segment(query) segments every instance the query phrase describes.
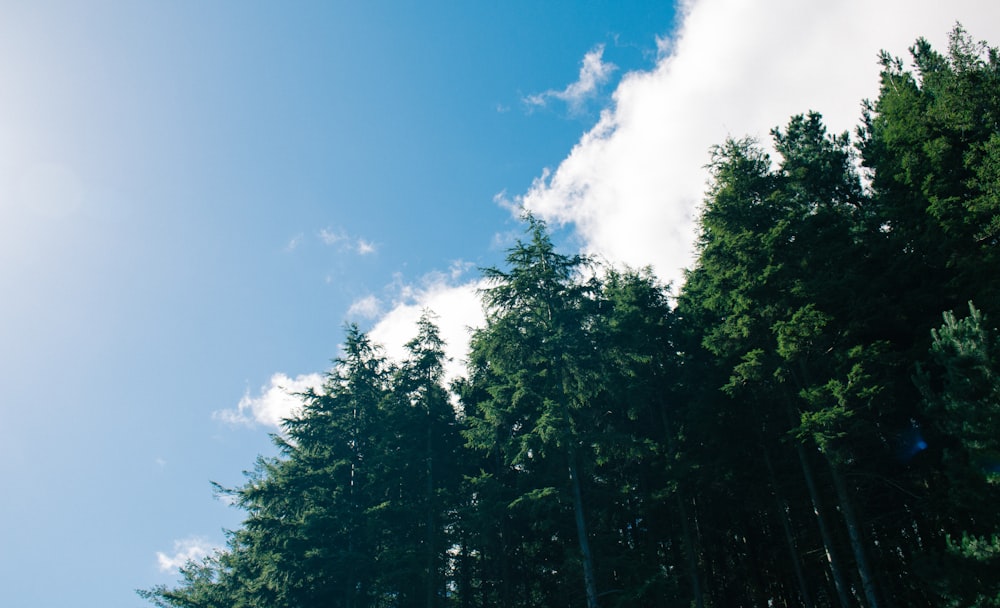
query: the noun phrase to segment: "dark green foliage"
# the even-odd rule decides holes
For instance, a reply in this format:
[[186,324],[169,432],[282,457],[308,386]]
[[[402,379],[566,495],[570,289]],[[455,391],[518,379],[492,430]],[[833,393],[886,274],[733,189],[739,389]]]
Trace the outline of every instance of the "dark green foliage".
[[444,595],[453,497],[459,483],[455,465],[459,443],[455,415],[441,382],[443,357],[441,342],[433,325],[425,316],[418,337],[408,345],[412,357],[397,368],[391,368],[365,335],[355,327],[349,327],[342,357],[336,361],[322,391],[305,393],[302,414],[284,423],[285,436],[276,439],[282,455],[276,459],[261,459],[244,486],[226,491],[247,514],[243,527],[231,535],[228,549],[201,564],[191,564],[183,573],[185,584],[174,590],[160,588],[144,594],[161,605],[198,606],[204,598],[222,597],[221,606],[436,606]]
[[447,390],[442,384],[443,346],[429,313],[421,321],[406,361],[391,365],[354,326],[323,390],[304,394],[304,412],[285,424],[278,458],[261,459],[243,486],[226,491],[247,517],[224,551],[182,569],[179,584],[140,592],[158,607],[462,607],[595,606],[762,607],[999,606],[1000,602],[1000,375],[1000,343],[987,321],[1000,313],[1000,57],[956,26],[945,56],[920,39],[912,49],[914,70],[884,54],[879,97],[865,104],[857,138],[828,133],[818,113],[802,114],[772,132],[773,155],[753,139],[730,139],[711,151],[711,181],[701,214],[697,260],[675,300],[650,272],[611,268],[558,251],[543,221],[527,216],[525,237],[508,252],[505,268],[486,268],[482,297],[488,323],[473,334],[466,375]]
[[567,571],[581,570],[587,604],[596,607],[596,589],[583,501],[581,473],[594,458],[590,451],[595,439],[591,422],[595,401],[604,383],[598,345],[595,340],[596,283],[579,281],[585,259],[557,254],[542,222],[528,216],[530,241],[518,243],[507,255],[509,270],[487,269],[484,274],[491,285],[483,292],[488,324],[473,337],[470,362],[474,377],[481,381],[489,398],[473,405],[476,415],[468,417],[470,445],[488,454],[494,451],[512,487],[509,508],[513,513],[533,520],[534,533],[523,539],[524,550],[537,554],[539,565],[551,574],[528,574],[526,592],[542,605],[550,605],[558,599],[578,595],[567,583]]
[[959,320],[950,310],[943,313],[944,325],[933,331],[928,363],[919,366],[916,381],[924,398],[923,409],[931,430],[940,433],[942,471],[934,497],[948,516],[942,518],[942,525],[947,526],[946,547],[936,547],[946,568],[936,580],[942,601],[949,605],[1000,606],[1000,586],[992,576],[1000,565],[1000,546],[996,537],[1000,529],[1000,519],[994,506],[1000,498],[1000,352],[996,330],[988,327],[984,315],[970,302],[969,315]]
[[925,412],[933,425],[945,435],[953,439],[959,452],[954,457],[978,466],[985,479],[991,482],[1000,482],[995,466],[1000,463],[1000,363],[1000,346],[997,342],[996,332],[986,326],[983,314],[970,302],[968,316],[958,321],[950,310],[943,313],[944,323],[940,328],[932,330],[931,359],[937,375],[920,368],[918,384],[925,399]]
[[940,54],[921,38],[911,50],[917,73],[904,70],[900,61],[883,54],[882,91],[877,101],[867,103],[860,134],[862,158],[872,172],[872,187],[879,203],[873,217],[883,235],[876,252],[886,260],[886,286],[906,301],[900,321],[930,326],[942,310],[953,310],[973,299],[989,313],[996,309],[998,295],[994,283],[980,280],[982,272],[995,268],[1000,205],[997,155],[1000,132],[1000,59],[995,49],[973,41],[960,26],[952,32],[948,55]]

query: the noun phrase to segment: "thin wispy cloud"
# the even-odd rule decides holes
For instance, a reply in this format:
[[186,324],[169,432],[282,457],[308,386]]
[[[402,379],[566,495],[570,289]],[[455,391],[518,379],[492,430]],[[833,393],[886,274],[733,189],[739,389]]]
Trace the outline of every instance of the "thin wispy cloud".
[[352,251],[358,255],[365,256],[373,254],[377,252],[377,247],[375,242],[361,237],[350,236],[344,229],[335,229],[328,227],[321,229],[318,233],[318,237],[324,245],[337,247],[341,251]]
[[550,89],[544,92],[528,95],[522,100],[530,107],[544,107],[553,99],[559,100],[565,103],[571,112],[577,112],[581,110],[585,102],[595,96],[600,86],[606,83],[616,68],[614,64],[603,61],[604,45],[599,45],[584,55],[577,80],[561,90]]
[[451,281],[457,281],[468,273],[476,268],[476,264],[475,263],[462,260],[453,260],[449,266],[448,274]]
[[304,235],[300,233],[291,238],[286,245],[285,250],[289,252],[296,250],[300,246],[304,240]]
[[378,297],[373,295],[369,295],[353,302],[350,306],[347,312],[348,319],[359,318],[369,320],[377,318],[382,312],[382,304]]
[[250,426],[262,426],[276,429],[280,428],[282,421],[294,417],[301,410],[302,400],[298,395],[310,389],[320,389],[323,384],[323,375],[318,373],[299,375],[293,378],[281,372],[272,375],[268,382],[253,396],[248,390],[234,408],[221,410],[213,413],[213,418],[230,424]]
[[335,245],[349,240],[349,238],[344,230],[334,230],[330,228],[324,228],[319,231],[318,236],[325,245]]

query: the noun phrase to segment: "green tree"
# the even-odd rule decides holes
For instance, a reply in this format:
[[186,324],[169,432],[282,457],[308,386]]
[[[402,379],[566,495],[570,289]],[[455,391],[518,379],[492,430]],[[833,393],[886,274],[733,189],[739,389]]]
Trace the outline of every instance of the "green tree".
[[985,316],[970,302],[968,316],[958,320],[951,311],[944,312],[944,325],[933,330],[928,362],[919,366],[915,381],[923,396],[923,410],[935,434],[930,439],[942,445],[943,475],[938,482],[937,501],[949,517],[943,521],[948,533],[942,546],[935,547],[945,569],[936,579],[941,601],[948,606],[1000,606],[1000,584],[995,582],[1000,568],[999,518],[993,507],[1000,498],[1000,346],[997,340],[997,331],[987,325]]
[[[792,556],[797,554],[793,511],[782,506],[788,491],[780,487],[772,453],[784,451],[789,431],[799,437],[793,444],[840,605],[851,605],[850,582],[841,563],[844,551],[822,505],[833,501],[844,516],[850,549],[869,605],[878,606],[874,569],[868,563],[855,499],[839,468],[857,459],[851,440],[860,427],[852,420],[867,409],[878,388],[865,368],[876,349],[853,331],[856,313],[846,298],[860,282],[854,261],[860,248],[859,226],[868,212],[847,135],[828,135],[817,113],[793,117],[785,129],[772,132],[781,161],[775,170],[769,157],[752,140],[730,141],[715,150],[712,167],[713,181],[701,219],[698,266],[690,273],[680,299],[680,316],[692,320],[707,353],[728,377],[722,388],[733,402],[711,397],[705,401],[710,409],[698,416],[719,416],[717,408],[726,408],[721,418],[728,426],[719,454],[732,454],[727,473],[746,477],[748,497],[765,479],[775,495],[760,494],[759,518],[782,530]],[[808,447],[812,440],[826,457],[837,493],[828,497],[821,488]],[[759,559],[747,555],[745,584],[749,593],[768,594],[769,573],[758,571]],[[804,571],[797,567],[781,573],[783,588],[796,590],[803,603],[811,596]],[[753,471],[745,471],[748,453],[761,455]]]
[[936,373],[932,374],[923,367],[918,368],[917,383],[924,397],[924,409],[929,420],[940,432],[954,441],[955,450],[946,457],[959,461],[962,466],[969,466],[990,483],[1000,483],[1000,408],[1000,346],[997,342],[996,331],[987,327],[984,315],[970,302],[968,316],[958,320],[950,310],[943,314],[944,324],[939,328],[932,330],[931,361]]
[[677,326],[668,288],[660,284],[650,270],[608,269],[602,275],[598,318],[595,324],[605,378],[600,397],[601,411],[591,424],[596,432],[594,482],[600,504],[595,506],[595,543],[604,566],[606,589],[619,589],[606,600],[618,606],[657,606],[686,603],[704,607],[693,522],[690,517],[689,466],[682,449],[685,407],[679,395],[680,361],[676,339]]
[[[882,342],[877,379],[883,389],[877,398],[879,414],[871,428],[897,429],[897,444],[912,445],[917,435],[928,448],[909,452],[900,469],[872,466],[870,470],[913,496],[890,490],[891,511],[912,520],[911,526],[890,531],[895,540],[879,543],[899,550],[883,553],[887,572],[896,573],[897,597],[926,597],[940,567],[925,558],[926,548],[945,544],[944,531],[960,529],[968,515],[941,494],[955,476],[949,438],[921,405],[922,395],[911,380],[916,362],[924,360],[942,310],[957,310],[973,299],[989,316],[997,313],[1000,291],[997,249],[998,185],[996,146],[1000,135],[1000,62],[996,50],[974,40],[958,25],[951,33],[947,53],[941,54],[922,38],[910,49],[913,69],[883,52],[880,96],[865,106],[858,147],[870,177],[871,193],[863,237],[869,263],[863,267],[868,282],[859,286],[869,316],[857,323],[870,340]],[[924,568],[928,574],[914,577],[907,573]]]
[[554,602],[560,586],[553,577],[569,567],[581,571],[587,606],[597,607],[596,575],[587,527],[582,471],[593,459],[583,421],[602,382],[592,331],[595,297],[594,284],[581,280],[585,259],[557,253],[542,221],[528,216],[529,242],[519,241],[507,254],[508,271],[490,267],[483,272],[490,285],[483,293],[487,316],[487,325],[473,336],[470,358],[473,377],[486,382],[487,399],[471,408],[469,435],[471,445],[496,454],[518,488],[510,508],[529,511],[538,526],[552,524],[545,532],[551,538],[565,538],[563,507],[568,504],[579,550],[571,553],[562,545],[562,555],[550,554],[549,574],[536,577],[542,598],[533,601]]
[[307,391],[301,414],[284,422],[285,437],[275,436],[280,456],[260,459],[244,485],[233,489],[221,488],[247,515],[241,528],[231,533],[227,549],[199,564],[190,564],[183,572],[183,583],[175,589],[160,587],[145,593],[145,597],[163,606],[197,606],[207,600],[220,606],[283,607],[338,606],[356,608],[377,605],[379,594],[387,592],[379,586],[379,554],[390,541],[378,514],[385,492],[384,480],[378,479],[379,461],[374,434],[384,425],[380,405],[388,391],[389,368],[383,357],[355,325],[348,328],[343,356],[336,360],[322,391]]
[[447,577],[449,573],[447,552],[458,540],[451,538],[460,479],[461,443],[455,412],[443,384],[444,344],[430,312],[426,310],[418,322],[418,335],[406,345],[408,356],[395,372],[390,390],[382,404],[384,426],[377,435],[378,450],[387,490],[379,507],[378,519],[384,523],[388,540],[380,556],[380,577],[387,588],[394,589],[394,606],[439,606],[445,601]]
[[912,335],[911,328],[919,328],[917,350],[924,352],[927,333],[942,310],[953,310],[973,299],[989,313],[996,312],[1000,295],[996,281],[983,280],[983,273],[995,273],[998,263],[997,246],[1000,233],[1000,95],[1000,58],[996,49],[975,41],[958,25],[951,33],[947,56],[941,54],[922,38],[910,49],[915,70],[906,69],[902,61],[883,52],[880,93],[876,101],[866,103],[860,134],[862,160],[871,172],[871,186],[876,203],[869,228],[870,244],[885,268],[878,280],[885,294],[878,303],[897,303],[885,320],[885,327],[900,336]]

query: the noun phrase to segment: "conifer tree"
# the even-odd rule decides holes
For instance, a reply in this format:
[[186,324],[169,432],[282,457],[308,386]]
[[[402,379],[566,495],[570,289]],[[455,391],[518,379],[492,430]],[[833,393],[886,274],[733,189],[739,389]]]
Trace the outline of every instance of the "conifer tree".
[[394,481],[380,509],[389,539],[381,561],[392,566],[383,569],[395,592],[394,606],[441,606],[446,595],[447,552],[457,540],[452,538],[450,532],[454,524],[456,495],[459,489],[460,437],[455,413],[443,384],[444,364],[444,344],[430,312],[425,310],[417,324],[418,335],[406,345],[408,356],[395,372],[390,391],[383,402],[385,426],[379,433],[379,452],[385,459],[385,475]]
[[[470,364],[486,382],[487,399],[473,407],[477,416],[469,419],[471,444],[497,455],[518,488],[510,506],[531,512],[548,539],[557,539],[561,554],[550,554],[549,572],[559,573],[577,563],[582,577],[587,607],[597,608],[595,568],[587,526],[583,473],[592,460],[583,419],[601,382],[592,331],[595,298],[593,285],[580,279],[586,259],[557,253],[542,220],[527,216],[529,241],[519,241],[507,254],[508,271],[490,267],[483,272],[491,285],[482,292],[487,314],[487,326],[474,335]],[[557,581],[543,574],[534,577],[538,603],[555,602],[554,593],[564,593]],[[567,532],[576,537],[577,551],[565,546]],[[566,529],[566,508],[572,524]]]
[[989,326],[983,314],[970,301],[968,316],[959,319],[950,311],[943,312],[944,324],[933,330],[928,362],[918,367],[916,382],[921,391],[925,415],[943,446],[942,457],[945,469],[936,492],[938,501],[948,518],[941,518],[949,530],[944,545],[935,548],[944,567],[937,578],[937,591],[946,605],[1000,606],[1000,586],[994,576],[1000,564],[1000,519],[994,507],[1000,499],[1000,344],[997,331]]

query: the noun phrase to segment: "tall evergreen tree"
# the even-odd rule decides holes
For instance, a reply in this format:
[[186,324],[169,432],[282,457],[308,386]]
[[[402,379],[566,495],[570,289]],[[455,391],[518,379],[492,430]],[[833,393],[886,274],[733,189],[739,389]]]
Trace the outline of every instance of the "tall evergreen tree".
[[[932,331],[932,342],[927,363],[919,366],[916,380],[923,396],[923,408],[930,425],[939,433],[944,469],[936,488],[937,502],[949,517],[941,519],[948,532],[945,545],[933,548],[943,566],[935,580],[935,587],[943,606],[1000,606],[1000,586],[995,576],[1000,565],[1000,519],[994,507],[1000,499],[1000,344],[997,330],[987,325],[986,317],[970,302],[969,315],[959,320],[951,311],[944,312],[944,325]],[[922,435],[913,440],[927,443]]]
[[391,542],[377,513],[385,492],[385,478],[380,479],[376,437],[384,423],[380,405],[388,391],[389,371],[385,360],[362,332],[355,326],[349,327],[342,357],[336,360],[322,391],[307,391],[301,414],[284,422],[285,437],[274,437],[281,455],[274,458],[261,458],[243,486],[228,490],[222,488],[247,515],[242,527],[231,534],[227,550],[201,564],[191,564],[186,571],[184,583],[176,589],[158,588],[146,594],[165,606],[196,606],[203,596],[219,597],[219,605],[269,607],[341,606],[345,608],[361,608],[377,605],[380,594],[388,593],[380,583],[379,554]]
[[[680,300],[680,316],[697,320],[694,329],[703,336],[703,345],[728,376],[723,392],[745,405],[708,400],[725,411],[723,419],[735,429],[725,436],[727,450],[735,450],[733,467],[747,464],[740,451],[761,454],[755,471],[774,471],[773,450],[783,450],[785,434],[794,430],[802,440],[818,439],[817,445],[828,458],[835,481],[844,482],[836,463],[849,461],[837,440],[847,435],[852,418],[875,393],[864,367],[867,348],[852,343],[849,310],[843,299],[859,278],[851,269],[858,242],[856,225],[866,206],[846,135],[828,136],[817,113],[794,117],[786,129],[772,132],[781,161],[776,171],[767,155],[752,141],[731,141],[716,149],[713,166],[714,180],[703,214],[698,266],[690,273]],[[794,447],[840,605],[850,605],[849,580],[841,563],[844,552],[823,505],[835,501],[846,519],[849,543],[869,604],[877,605],[874,577],[865,555],[863,538],[846,482],[833,484],[839,491],[832,497],[823,494],[816,478],[815,462],[802,443]],[[790,533],[794,528],[785,508],[774,517],[773,498],[761,496],[761,518]],[[796,571],[793,584],[789,572],[784,587],[797,590],[802,602],[810,594],[802,573]],[[772,473],[770,483],[780,505],[788,491],[778,488],[778,476]],[[793,554],[797,539],[786,532],[785,538]]]
[[442,606],[447,594],[446,581],[449,575],[448,551],[457,541],[452,535],[459,482],[460,439],[455,412],[443,383],[445,355],[443,341],[429,311],[425,311],[418,322],[418,335],[406,345],[408,357],[396,371],[390,392],[382,403],[386,424],[379,434],[379,453],[384,459],[385,475],[395,480],[379,509],[388,537],[381,568],[388,587],[395,589],[393,606]]
[[[469,419],[471,444],[496,454],[519,486],[511,506],[528,510],[551,521],[536,523],[549,542],[560,546],[561,553],[552,556],[546,572],[536,573],[536,596],[528,602],[551,603],[564,590],[553,576],[563,577],[565,568],[581,572],[586,604],[591,608],[597,607],[596,574],[587,526],[582,473],[592,461],[584,417],[601,382],[592,331],[595,298],[593,285],[580,279],[586,261],[578,256],[567,256],[557,253],[543,222],[528,216],[529,241],[519,241],[506,257],[510,269],[486,268],[485,277],[491,284],[483,293],[487,316],[487,326],[473,336],[470,364],[486,382],[487,400],[474,406],[477,416]],[[578,550],[572,552],[563,544],[568,530],[574,531]],[[564,508],[568,508],[572,523],[566,530]]]
[[915,326],[918,351],[925,351],[928,332],[942,310],[956,310],[972,299],[989,314],[996,313],[1000,295],[996,282],[984,280],[983,272],[995,272],[998,264],[997,246],[1000,229],[1000,101],[1000,57],[997,50],[972,39],[960,25],[952,31],[947,56],[940,53],[922,38],[910,50],[915,70],[906,69],[902,61],[883,52],[880,93],[875,101],[866,103],[860,132],[862,160],[871,172],[871,186],[877,204],[871,217],[871,246],[885,267],[878,279],[884,297],[878,299],[892,312],[885,324],[900,336],[910,335]]
[[690,517],[689,463],[684,456],[682,443],[686,406],[678,394],[681,362],[678,353],[676,320],[667,288],[657,282],[651,272],[611,269],[605,270],[601,282],[599,318],[595,324],[603,360],[605,383],[601,397],[599,417],[593,422],[597,430],[595,482],[602,489],[597,495],[608,499],[595,510],[605,525],[598,527],[608,545],[598,543],[608,587],[620,590],[607,600],[619,606],[659,606],[679,603],[704,606],[693,523]]

